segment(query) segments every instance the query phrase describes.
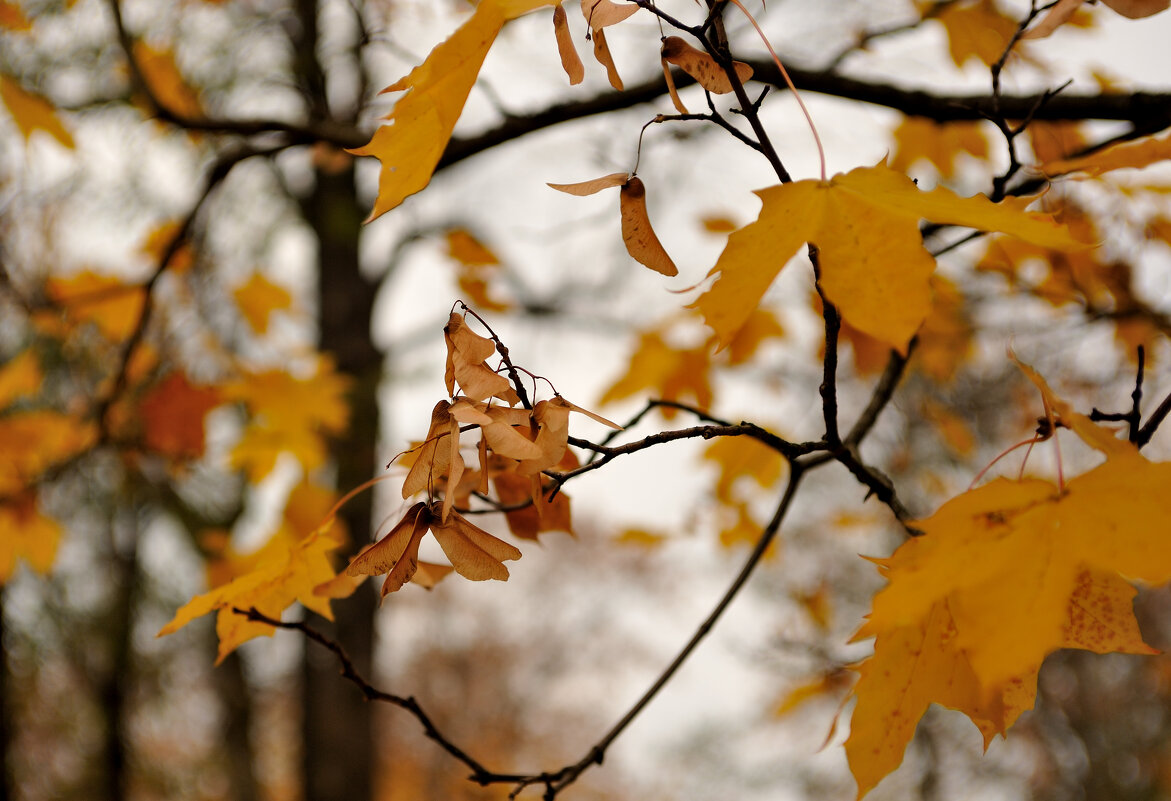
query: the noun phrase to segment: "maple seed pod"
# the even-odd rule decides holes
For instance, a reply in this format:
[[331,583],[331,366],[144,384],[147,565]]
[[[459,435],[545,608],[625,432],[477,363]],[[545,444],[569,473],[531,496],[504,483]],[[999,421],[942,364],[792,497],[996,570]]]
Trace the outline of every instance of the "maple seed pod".
[[[717,94],[727,94],[733,91],[732,83],[723,69],[710,54],[692,46],[679,37],[672,36],[663,38],[661,54],[665,61],[677,66],[693,78],[707,91]],[[753,74],[752,67],[742,62],[733,62],[734,71],[741,82],[747,81]]]
[[571,86],[581,83],[584,78],[584,66],[574,45],[566,14],[563,5],[559,4],[554,8],[553,21],[556,40],[561,61],[563,68],[570,80]]
[[646,207],[645,186],[639,178],[633,177],[621,187],[620,200],[621,219],[623,239],[629,254],[638,262],[651,269],[668,276],[674,276],[678,274],[676,266],[668,255],[652,229]]

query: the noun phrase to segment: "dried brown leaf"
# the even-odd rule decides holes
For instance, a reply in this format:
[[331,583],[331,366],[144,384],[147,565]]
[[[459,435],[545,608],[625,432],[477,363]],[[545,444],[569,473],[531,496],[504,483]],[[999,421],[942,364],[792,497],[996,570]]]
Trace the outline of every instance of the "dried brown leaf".
[[606,68],[608,79],[612,87],[619,91],[623,90],[624,86],[617,70],[608,46],[604,32],[601,28],[595,28],[593,32],[594,52],[595,59]]
[[669,95],[676,110],[682,114],[688,114],[690,113],[680,98],[672,75],[669,66],[669,64],[665,58],[661,58],[661,64],[662,70]]
[[[662,46],[662,57],[668,62],[677,66],[692,77],[707,91],[717,94],[727,94],[733,91],[732,83],[723,69],[710,54],[692,46],[679,37],[672,36],[664,38]],[[751,66],[742,62],[733,62],[734,70],[741,82],[749,80],[753,73]]]
[[582,13],[595,35],[603,28],[623,21],[637,12],[639,7],[633,3],[618,4],[608,0],[583,0],[581,7]]
[[645,187],[641,179],[633,177],[621,189],[620,204],[623,239],[629,254],[638,262],[655,271],[668,276],[678,275],[677,267],[665,250],[652,229],[646,207]]
[[561,184],[547,183],[548,186],[558,191],[577,196],[588,196],[607,188],[618,187],[624,185],[630,177],[630,173],[614,173],[598,178],[571,184]]
[[466,578],[476,581],[490,579],[507,580],[509,573],[502,561],[519,559],[522,553],[513,546],[480,529],[457,513],[452,513],[445,523],[431,522],[431,530],[456,572]]
[[555,35],[562,66],[570,80],[571,86],[581,83],[584,78],[584,66],[574,45],[568,23],[567,15],[562,5],[558,4],[554,9],[553,20]]

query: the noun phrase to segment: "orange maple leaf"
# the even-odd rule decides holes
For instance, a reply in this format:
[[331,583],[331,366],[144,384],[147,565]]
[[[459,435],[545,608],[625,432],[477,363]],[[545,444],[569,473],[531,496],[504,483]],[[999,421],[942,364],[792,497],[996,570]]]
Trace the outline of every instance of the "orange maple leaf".
[[173,372],[147,393],[139,403],[145,447],[152,452],[176,459],[189,459],[202,457],[205,444],[205,415],[222,402],[220,392],[214,387],[192,385],[183,372]]

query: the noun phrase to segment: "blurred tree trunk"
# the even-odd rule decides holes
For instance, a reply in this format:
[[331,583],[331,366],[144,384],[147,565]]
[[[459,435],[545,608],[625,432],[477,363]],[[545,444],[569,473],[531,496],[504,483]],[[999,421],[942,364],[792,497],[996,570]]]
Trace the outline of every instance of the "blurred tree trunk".
[[110,657],[96,687],[97,697],[105,723],[105,739],[102,757],[102,790],[98,796],[115,801],[128,798],[129,783],[127,750],[128,738],[128,694],[133,685],[135,669],[132,650],[132,632],[138,598],[138,526],[137,513],[133,505],[128,510],[114,513],[109,521],[109,578],[112,584],[112,600],[102,628]]
[[243,660],[238,651],[232,651],[215,672],[218,693],[225,710],[224,730],[223,734],[230,791],[228,796],[234,801],[259,801],[260,794],[255,771],[256,757],[251,738],[252,706],[252,695],[245,676]]
[[[314,187],[301,201],[302,214],[317,236],[318,252],[320,348],[334,357],[339,370],[354,380],[349,397],[351,412],[349,432],[332,444],[337,486],[344,491],[368,480],[374,472],[379,426],[377,391],[383,361],[371,338],[371,319],[375,287],[359,273],[358,245],[364,213],[357,196],[352,160],[345,160],[342,166],[317,170]],[[323,650],[307,646],[303,666],[303,701],[304,789],[306,801],[364,801],[373,797],[373,718],[369,704],[354,686],[340,678],[335,657]],[[301,29],[294,38],[297,82],[307,101],[310,118],[317,121],[330,115],[324,73],[318,58],[318,0],[295,0]],[[329,633],[343,643],[361,674],[371,675],[374,603],[371,593],[361,592],[336,607],[336,621]],[[340,513],[351,535],[351,552],[369,539],[371,527],[371,495],[364,492],[347,503]]]

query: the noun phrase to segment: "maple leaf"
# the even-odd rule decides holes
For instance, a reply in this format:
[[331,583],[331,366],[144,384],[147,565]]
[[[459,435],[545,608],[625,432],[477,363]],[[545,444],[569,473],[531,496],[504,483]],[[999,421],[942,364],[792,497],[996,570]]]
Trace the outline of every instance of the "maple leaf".
[[957,158],[962,152],[981,159],[988,157],[988,141],[983,132],[981,123],[963,122],[939,123],[923,117],[906,117],[894,132],[895,148],[888,165],[894,170],[905,171],[919,160],[926,160],[933,165],[941,176],[950,177],[955,175]]
[[78,273],[69,278],[51,277],[46,284],[47,296],[60,307],[67,322],[78,324],[92,323],[107,340],[118,342],[124,340],[138,325],[145,302],[145,294],[142,287],[126,284],[116,277],[103,275],[87,270]]
[[469,231],[463,228],[453,228],[445,232],[447,255],[458,263],[457,282],[462,296],[470,300],[472,305],[480,309],[495,312],[506,311],[511,308],[511,303],[494,299],[489,282],[499,274],[501,261],[498,256]]
[[827,181],[804,180],[757,191],[763,205],[757,220],[730,235],[725,249],[708,276],[719,276],[712,287],[693,304],[715,331],[722,347],[728,344],[784,265],[804,242],[818,247],[824,291],[850,324],[902,353],[931,308],[930,278],[936,262],[922,245],[918,226],[921,219],[1007,233],[1052,248],[1074,248],[1080,245],[1047,215],[1024,211],[1031,199],[1010,198],[996,205],[983,196],[961,198],[942,186],[923,192],[906,176],[880,165],[840,174]]
[[[172,246],[176,237],[183,233],[180,221],[171,220],[159,224],[148,233],[140,246],[139,251],[157,265]],[[166,268],[173,273],[182,273],[188,271],[194,262],[193,250],[188,242],[184,242],[174,251],[170,255]]]
[[433,504],[419,502],[408,509],[402,520],[375,544],[355,557],[344,572],[351,576],[387,574],[381,589],[382,598],[400,589],[415,575],[419,567],[418,552],[423,536],[430,530],[448,558],[455,572],[471,580],[507,580],[509,573],[502,561],[519,559],[522,554],[519,550],[473,525],[457,513],[449,513],[445,522],[441,511]]
[[0,497],[19,492],[37,478],[47,469],[88,449],[96,442],[97,431],[94,425],[71,416],[50,410],[31,410],[13,413],[0,417]]
[[380,127],[366,146],[348,151],[355,155],[376,157],[381,165],[378,195],[367,223],[401,204],[406,198],[424,188],[429,182],[449,140],[488,51],[505,22],[545,5],[557,5],[557,0],[482,0],[468,19],[445,41],[434,48],[423,63],[382,92],[406,91],[389,116],[392,124]]
[[751,478],[762,488],[770,488],[780,479],[784,465],[784,458],[774,449],[751,437],[718,437],[704,450],[703,458],[719,466],[719,475],[715,487],[715,496],[722,502],[732,504],[738,500],[733,493],[733,487],[740,478]]
[[258,482],[271,472],[280,453],[289,452],[298,458],[307,471],[324,464],[327,456],[324,435],[340,434],[348,425],[349,411],[345,398],[351,381],[345,376],[335,373],[331,359],[322,357],[317,360],[314,373],[299,379],[285,370],[270,370],[248,374],[223,386],[223,399],[243,402],[253,415],[231,455],[232,466],[245,469],[253,482]]
[[59,523],[41,513],[34,493],[26,492],[0,505],[0,586],[12,576],[18,560],[23,560],[33,571],[43,574],[49,573],[54,561],[62,531]]
[[0,410],[6,409],[16,401],[36,394],[41,387],[43,376],[39,361],[32,349],[26,349],[0,367]]
[[935,17],[947,32],[950,56],[957,67],[962,69],[969,59],[976,58],[987,65],[995,64],[1004,52],[1006,47],[1016,33],[1018,22],[1004,14],[993,0],[979,0],[967,3],[961,2],[950,3]]
[[1162,534],[1171,515],[1171,498],[1158,489],[1171,481],[1171,464],[1149,462],[1129,443],[1119,440],[1059,399],[1031,367],[1020,365],[1039,388],[1053,424],[1072,429],[1084,442],[1108,456],[1104,463],[1058,488],[1048,481],[999,479],[952,499],[928,519],[914,524],[924,534],[904,544],[890,558],[875,560],[888,583],[874,598],[872,611],[856,638],[876,636],[875,657],[862,665],[848,755],[862,794],[897,765],[919,717],[932,701],[963,711],[981,728],[986,740],[1005,731],[1022,711],[1032,706],[1038,669],[1046,654],[1060,648],[1151,653],[1140,637],[1130,604],[1134,592],[1125,579],[1161,584],[1171,579],[1171,553]]
[[222,553],[218,575],[232,579],[194,598],[178,610],[172,620],[158,632],[158,636],[171,634],[207,613],[217,611],[216,629],[219,642],[217,664],[242,643],[257,636],[271,636],[275,630],[271,625],[249,619],[233,609],[255,609],[269,618],[279,619],[285,609],[297,602],[332,621],[329,597],[315,592],[316,588],[329,582],[335,575],[330,555],[347,540],[345,529],[334,516],[334,492],[303,481],[290,493],[279,528],[264,547],[252,554]]
[[138,67],[153,96],[163,108],[181,118],[196,119],[203,116],[203,108],[198,94],[183,77],[176,64],[174,54],[169,50],[156,49],[139,40],[134,43],[133,54]]
[[143,443],[148,450],[175,459],[196,459],[203,455],[205,443],[205,418],[207,413],[222,402],[219,391],[213,387],[191,385],[183,372],[173,372],[147,393],[139,403],[143,430]]
[[0,0],[0,29],[16,32],[28,31],[32,29],[32,22],[24,13],[20,6],[10,0]]
[[339,546],[338,542],[322,532],[314,531],[281,554],[275,553],[253,571],[238,577],[226,584],[194,598],[178,610],[173,619],[158,632],[158,636],[164,636],[175,632],[197,618],[218,610],[216,630],[219,641],[217,665],[243,642],[258,636],[272,636],[275,627],[258,621],[252,621],[232,610],[254,608],[267,617],[278,619],[286,608],[298,601],[332,620],[328,599],[313,593],[315,587],[324,583],[335,575],[328,555]]
[[273,312],[290,308],[292,301],[292,297],[288,290],[270,281],[259,273],[253,273],[249,281],[237,288],[233,294],[239,308],[249,326],[256,335],[264,335],[267,331],[270,317]]
[[[660,399],[682,402],[691,398],[699,408],[710,408],[713,397],[709,376],[711,359],[707,345],[691,349],[674,347],[664,340],[663,335],[655,330],[641,334],[625,374],[619,377],[604,393],[599,402],[603,405],[627,398],[652,389]],[[668,407],[661,410],[665,418],[672,419],[678,411]]]
[[73,149],[75,145],[73,138],[57,116],[55,108],[44,98],[23,89],[14,81],[0,74],[0,100],[4,103],[26,142],[30,140],[32,133],[39,130],[50,135],[66,148]]
[[1084,172],[1093,177],[1097,177],[1106,172],[1127,168],[1142,168],[1171,158],[1171,135],[1160,138],[1150,136],[1135,141],[1116,144],[1104,149],[1097,153],[1072,159],[1058,159],[1042,164],[1038,169],[1047,176],[1054,176],[1075,172]]

